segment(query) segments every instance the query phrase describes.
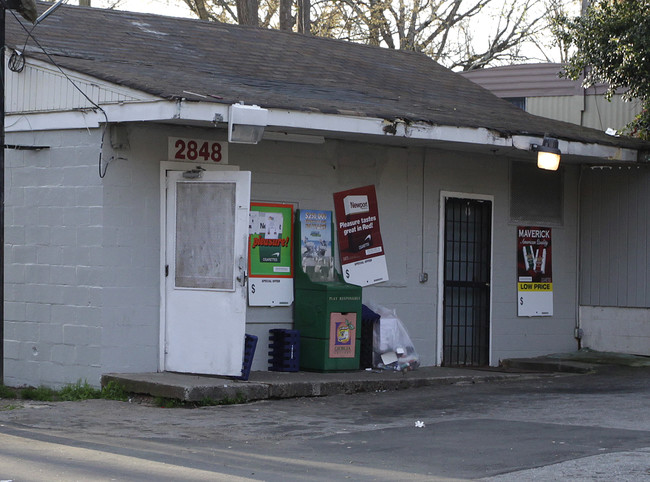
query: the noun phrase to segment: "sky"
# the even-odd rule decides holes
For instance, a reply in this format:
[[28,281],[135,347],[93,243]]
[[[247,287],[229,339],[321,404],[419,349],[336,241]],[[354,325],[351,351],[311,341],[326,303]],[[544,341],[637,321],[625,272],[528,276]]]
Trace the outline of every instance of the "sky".
[[[131,11],[153,13],[174,16],[179,16],[183,17],[192,16],[190,10],[182,1],[168,0],[122,0],[119,5],[118,9]],[[92,7],[106,8],[110,5],[114,4],[116,0],[91,0]],[[73,4],[78,4],[78,0],[70,0],[66,3]]]
[[[182,0],[119,0],[118,9],[138,12],[153,13],[157,14],[181,17],[196,17],[185,4]],[[539,50],[531,44],[522,44],[522,53],[532,59],[537,59],[543,62],[543,56]],[[116,3],[117,0],[91,0],[92,7],[106,8]],[[557,51],[545,49],[546,54],[549,56],[551,61],[559,61],[554,58],[559,54],[559,50]],[[480,34],[474,36],[478,45],[485,40],[484,36]],[[71,4],[78,4],[78,0],[67,0],[66,3]],[[578,9],[581,1],[576,0],[571,0]],[[490,26],[492,22],[480,22],[479,25]],[[495,2],[495,8],[498,8],[499,2]],[[485,36],[488,36],[490,32],[486,31]],[[482,47],[478,46],[477,50],[481,50]]]

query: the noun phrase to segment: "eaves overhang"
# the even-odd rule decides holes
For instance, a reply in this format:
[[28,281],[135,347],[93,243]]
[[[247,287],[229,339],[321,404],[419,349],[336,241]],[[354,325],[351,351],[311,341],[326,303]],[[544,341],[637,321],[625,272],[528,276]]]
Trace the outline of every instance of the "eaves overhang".
[[[342,139],[405,146],[438,146],[442,143],[460,150],[482,148],[522,157],[528,154],[531,144],[541,144],[543,136],[536,134],[504,132],[494,129],[482,127],[441,125],[404,120],[281,109],[268,109],[267,130],[295,134],[315,134],[334,139]],[[98,128],[105,124],[107,119],[109,123],[161,123],[201,127],[224,128],[228,121],[229,105],[211,102],[197,102],[181,99],[173,101],[161,99],[155,100],[118,103],[102,106],[103,112],[97,109],[84,109],[62,112],[7,113],[5,127],[6,133],[16,132],[87,128]],[[559,147],[569,163],[632,163],[643,160],[640,150],[618,146],[615,142],[610,144],[590,143],[575,140],[559,138]]]

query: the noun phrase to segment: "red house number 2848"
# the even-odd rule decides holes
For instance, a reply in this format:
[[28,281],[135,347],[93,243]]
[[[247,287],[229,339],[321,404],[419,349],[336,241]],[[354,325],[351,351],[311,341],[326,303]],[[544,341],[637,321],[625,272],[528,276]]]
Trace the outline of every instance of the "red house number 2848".
[[199,159],[207,162],[211,161],[217,163],[222,161],[222,145],[218,142],[200,141],[184,139],[176,139],[174,146],[175,150],[174,160],[187,160],[194,161]]

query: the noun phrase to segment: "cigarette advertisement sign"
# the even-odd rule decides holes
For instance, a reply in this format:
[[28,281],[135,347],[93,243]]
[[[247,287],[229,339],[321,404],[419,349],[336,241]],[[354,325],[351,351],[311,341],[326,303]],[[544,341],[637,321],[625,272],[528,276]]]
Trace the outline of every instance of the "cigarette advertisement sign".
[[518,273],[517,287],[518,299],[518,316],[553,316],[553,300],[551,228],[539,227],[517,227],[518,237],[517,265]]
[[361,286],[365,286],[382,282],[388,280],[388,275],[384,250],[380,230],[378,208],[375,187],[372,185],[336,193],[334,195],[337,234],[343,277],[346,282]]
[[301,260],[302,267],[304,271],[313,282],[335,282],[332,231],[332,211],[308,210],[301,210],[299,220],[302,239],[300,240]]
[[293,231],[293,206],[289,204],[273,204],[252,202],[250,207],[249,222],[249,267],[248,297],[250,306],[273,306],[290,305],[293,301],[293,245],[292,241]]
[[356,313],[331,313],[330,318],[329,358],[354,358],[356,346],[356,330],[357,326]]

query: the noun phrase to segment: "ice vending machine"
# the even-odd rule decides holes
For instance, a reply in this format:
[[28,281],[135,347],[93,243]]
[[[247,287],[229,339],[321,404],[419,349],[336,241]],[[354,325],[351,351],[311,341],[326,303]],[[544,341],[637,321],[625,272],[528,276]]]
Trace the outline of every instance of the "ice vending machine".
[[295,279],[294,326],[300,333],[300,369],[311,371],[338,371],[359,369],[362,298],[362,287],[345,283],[335,268],[334,257],[334,231],[332,211],[297,210],[295,225]]

